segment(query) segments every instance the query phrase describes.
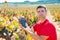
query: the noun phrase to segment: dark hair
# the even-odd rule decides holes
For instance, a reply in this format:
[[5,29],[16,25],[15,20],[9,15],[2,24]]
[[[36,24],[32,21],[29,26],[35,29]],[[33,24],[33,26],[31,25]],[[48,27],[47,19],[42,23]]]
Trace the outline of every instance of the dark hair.
[[44,8],[46,12],[46,7],[42,6],[38,6],[36,9],[40,8]]

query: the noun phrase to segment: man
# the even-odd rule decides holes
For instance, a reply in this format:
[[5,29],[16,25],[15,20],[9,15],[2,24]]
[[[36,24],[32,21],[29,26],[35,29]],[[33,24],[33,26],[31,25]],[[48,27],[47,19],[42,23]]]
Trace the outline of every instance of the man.
[[[49,22],[46,18],[47,11],[45,7],[43,6],[38,6],[37,9],[37,13],[39,17],[39,21],[32,27],[32,31],[29,27],[28,29],[28,25],[26,23],[27,28],[23,28],[26,32],[30,34],[34,39],[35,40],[57,40],[56,30],[52,23]],[[29,29],[30,31],[31,32],[28,31]]]

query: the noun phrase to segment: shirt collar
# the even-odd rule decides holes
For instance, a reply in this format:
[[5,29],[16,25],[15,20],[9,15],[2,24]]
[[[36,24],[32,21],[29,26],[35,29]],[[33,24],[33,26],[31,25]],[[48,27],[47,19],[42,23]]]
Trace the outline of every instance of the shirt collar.
[[42,25],[48,22],[47,18],[42,24],[41,22]]

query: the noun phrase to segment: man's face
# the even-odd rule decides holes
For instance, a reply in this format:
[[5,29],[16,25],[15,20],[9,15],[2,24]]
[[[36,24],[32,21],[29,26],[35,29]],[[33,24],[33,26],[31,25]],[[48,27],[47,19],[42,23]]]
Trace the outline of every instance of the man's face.
[[39,17],[41,17],[45,18],[46,16],[46,10],[43,8],[38,8],[37,11]]

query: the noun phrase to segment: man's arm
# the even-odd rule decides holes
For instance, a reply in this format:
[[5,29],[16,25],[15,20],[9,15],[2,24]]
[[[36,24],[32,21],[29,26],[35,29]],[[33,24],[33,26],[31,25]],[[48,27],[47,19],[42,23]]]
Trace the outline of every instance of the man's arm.
[[38,36],[36,32],[34,32],[33,27],[31,27],[31,31],[34,33],[35,33],[36,37],[38,37],[40,40],[44,40],[48,39],[49,36],[41,36],[43,35],[39,36]]
[[[30,30],[23,27],[22,26],[23,30],[24,30],[33,37],[34,40],[45,40],[49,37],[47,36],[39,36],[35,34],[35,33]],[[29,31],[30,31],[30,32],[29,33]]]

